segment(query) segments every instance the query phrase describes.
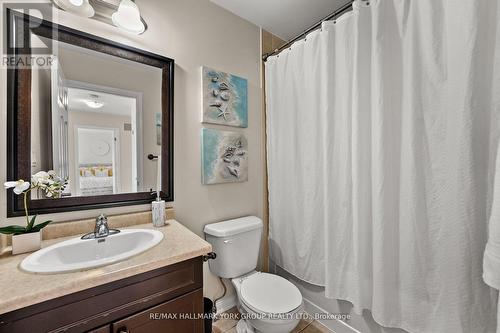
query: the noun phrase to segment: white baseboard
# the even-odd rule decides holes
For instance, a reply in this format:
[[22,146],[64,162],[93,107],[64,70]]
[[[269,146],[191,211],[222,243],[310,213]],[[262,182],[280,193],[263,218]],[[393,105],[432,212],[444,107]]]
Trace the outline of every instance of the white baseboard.
[[[362,333],[345,322],[337,319],[330,319],[328,320],[317,320],[329,329],[336,333]],[[312,315],[320,313],[328,314],[328,312],[310,301],[304,298],[305,311],[309,314]]]
[[237,299],[235,294],[233,294],[224,297],[216,302],[217,314],[220,314],[224,312],[229,310],[237,305]]

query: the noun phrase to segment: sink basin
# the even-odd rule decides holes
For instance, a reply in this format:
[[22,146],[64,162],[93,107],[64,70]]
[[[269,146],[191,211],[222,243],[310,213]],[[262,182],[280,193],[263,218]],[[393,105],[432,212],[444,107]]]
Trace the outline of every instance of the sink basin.
[[27,257],[21,262],[20,267],[24,271],[36,273],[58,273],[75,271],[93,268],[114,263],[126,259],[143,252],[158,244],[163,238],[163,233],[155,230],[143,229],[125,229],[118,233],[105,238],[84,240],[79,237],[67,240],[50,246],[33,253]]

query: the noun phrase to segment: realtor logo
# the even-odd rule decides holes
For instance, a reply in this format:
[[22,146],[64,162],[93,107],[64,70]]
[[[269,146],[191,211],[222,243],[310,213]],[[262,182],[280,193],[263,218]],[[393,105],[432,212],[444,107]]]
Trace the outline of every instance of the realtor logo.
[[2,3],[2,13],[7,13],[7,17],[4,21],[3,52],[1,64],[3,68],[24,68],[43,67],[48,68],[52,65],[53,45],[52,46],[56,31],[43,25],[43,21],[48,21],[53,22],[55,11],[50,1],[44,1],[42,2],[6,2]]

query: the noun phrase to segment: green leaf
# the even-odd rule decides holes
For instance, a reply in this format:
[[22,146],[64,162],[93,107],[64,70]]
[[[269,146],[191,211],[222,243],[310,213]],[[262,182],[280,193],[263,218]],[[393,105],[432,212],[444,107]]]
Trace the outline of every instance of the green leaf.
[[51,220],[47,221],[46,221],[42,223],[40,223],[36,225],[32,228],[31,232],[35,232],[39,231],[52,222]]
[[29,233],[32,229],[34,225],[37,215],[34,215],[31,219],[29,223],[26,228],[26,229]]
[[12,226],[1,227],[0,229],[0,233],[5,234],[21,234],[26,233],[26,228],[21,226],[15,225],[10,225]]

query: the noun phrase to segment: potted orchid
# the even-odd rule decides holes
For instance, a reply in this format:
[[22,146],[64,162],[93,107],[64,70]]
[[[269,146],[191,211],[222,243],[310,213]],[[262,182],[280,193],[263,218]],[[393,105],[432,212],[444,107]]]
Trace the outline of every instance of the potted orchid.
[[35,225],[37,215],[29,218],[28,205],[28,196],[31,191],[37,191],[38,194],[42,193],[46,198],[59,198],[67,184],[67,180],[59,178],[53,170],[47,172],[43,171],[38,172],[31,177],[31,182],[27,182],[21,179],[16,181],[9,181],[4,184],[6,189],[13,188],[13,192],[17,195],[24,194],[24,207],[26,218],[26,226],[12,225],[0,228],[0,234],[12,234],[12,253],[15,254],[34,251],[41,248],[41,230],[52,221],[46,221]]

